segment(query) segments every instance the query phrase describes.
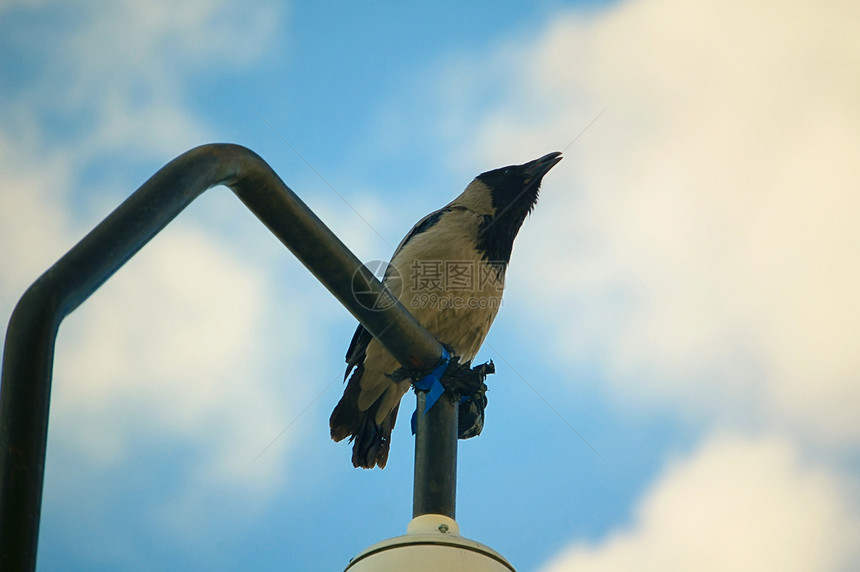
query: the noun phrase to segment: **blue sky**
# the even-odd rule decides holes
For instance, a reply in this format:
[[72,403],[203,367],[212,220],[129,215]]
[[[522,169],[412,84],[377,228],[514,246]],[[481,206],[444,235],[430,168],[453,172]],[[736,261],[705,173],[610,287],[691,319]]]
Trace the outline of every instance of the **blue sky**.
[[[546,177],[540,203],[515,244],[504,305],[479,357],[496,361],[484,435],[460,444],[458,518],[462,533],[501,552],[519,569],[545,572],[629,570],[846,570],[860,567],[860,368],[858,348],[860,120],[856,77],[860,64],[857,6],[806,2],[674,3],[664,0],[616,2],[460,3],[354,6],[344,3],[75,1],[12,2],[0,2],[0,316],[5,322],[26,287],[158,168],[190,147],[209,142],[237,142],[258,152],[362,260],[384,259],[417,219],[451,200],[479,172],[564,149],[566,159]],[[39,558],[43,570],[259,569],[338,570],[367,545],[403,533],[411,515],[412,441],[402,415],[386,470],[353,470],[348,446],[328,440],[327,417],[340,396],[343,356],[355,322],[226,189],[213,189],[196,202],[64,323],[58,339]]]

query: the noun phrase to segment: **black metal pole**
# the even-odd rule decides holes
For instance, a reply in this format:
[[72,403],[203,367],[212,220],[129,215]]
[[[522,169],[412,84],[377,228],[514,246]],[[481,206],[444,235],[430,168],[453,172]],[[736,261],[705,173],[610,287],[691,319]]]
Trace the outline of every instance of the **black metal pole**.
[[402,365],[419,370],[429,370],[438,362],[443,348],[399,303],[380,309],[369,308],[354,297],[355,287],[380,297],[386,294],[384,287],[370,273],[358,272],[362,264],[256,153],[240,146],[221,144],[198,147],[180,156],[161,169],[45,273],[23,295],[12,314],[6,336],[0,392],[0,570],[35,570],[47,434],[54,345],[60,322],[79,305],[201,193],[212,186],[227,185],[239,198],[303,263]]
[[427,392],[417,391],[417,419],[415,441],[415,454],[413,504],[413,518],[425,514],[441,514],[455,519],[458,432],[458,405],[450,394],[444,393],[428,412],[424,414]]

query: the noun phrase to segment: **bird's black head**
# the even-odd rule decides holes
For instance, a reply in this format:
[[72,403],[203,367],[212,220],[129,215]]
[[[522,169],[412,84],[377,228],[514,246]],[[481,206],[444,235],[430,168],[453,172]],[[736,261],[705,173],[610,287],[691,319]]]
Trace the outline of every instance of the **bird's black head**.
[[486,217],[479,234],[479,247],[484,251],[486,260],[505,263],[509,261],[514,239],[526,217],[536,205],[541,182],[546,173],[562,159],[560,152],[552,152],[540,158],[522,165],[509,166],[483,173],[476,178],[490,190],[494,214]]

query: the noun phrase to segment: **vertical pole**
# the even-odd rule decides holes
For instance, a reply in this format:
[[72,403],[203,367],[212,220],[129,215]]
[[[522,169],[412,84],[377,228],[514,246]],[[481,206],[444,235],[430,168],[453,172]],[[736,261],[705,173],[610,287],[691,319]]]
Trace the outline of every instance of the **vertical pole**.
[[458,424],[458,406],[446,391],[428,412],[424,414],[427,392],[418,391],[413,502],[413,518],[425,514],[440,514],[455,519],[457,456]]
[[48,415],[54,347],[58,321],[53,315],[49,297],[44,295],[46,291],[36,288],[28,291],[16,307],[11,318],[3,356],[2,382],[0,386],[0,570],[35,570],[42,490],[42,477],[44,472],[48,423]]

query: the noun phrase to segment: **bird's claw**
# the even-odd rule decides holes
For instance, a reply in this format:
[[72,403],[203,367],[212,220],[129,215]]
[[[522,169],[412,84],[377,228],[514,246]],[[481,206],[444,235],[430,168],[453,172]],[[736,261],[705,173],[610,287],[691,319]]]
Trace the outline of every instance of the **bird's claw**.
[[485,415],[485,409],[488,403],[486,395],[487,387],[485,383],[486,376],[495,372],[494,363],[490,361],[472,368],[470,361],[460,365],[458,358],[455,357],[440,381],[447,392],[459,397],[458,426],[458,439],[465,439],[471,438],[480,434],[483,428]]
[[[485,409],[488,403],[486,395],[487,388],[485,381],[487,376],[496,372],[492,361],[471,368],[471,361],[461,364],[451,348],[446,347],[452,357],[440,381],[446,392],[453,398],[459,400],[458,423],[458,439],[468,439],[479,435],[483,429],[485,413]],[[425,373],[408,368],[402,367],[388,376],[395,382],[420,380]]]

